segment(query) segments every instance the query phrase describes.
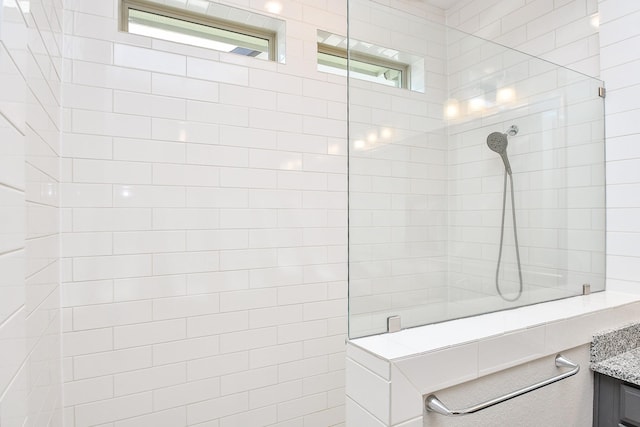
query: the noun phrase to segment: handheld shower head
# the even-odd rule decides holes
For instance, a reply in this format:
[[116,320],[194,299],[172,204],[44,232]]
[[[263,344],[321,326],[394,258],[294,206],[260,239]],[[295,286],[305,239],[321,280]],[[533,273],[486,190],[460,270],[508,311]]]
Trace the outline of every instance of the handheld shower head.
[[487,144],[490,149],[500,155],[503,161],[506,170],[508,174],[512,173],[509,161],[506,153],[506,149],[508,144],[507,134],[499,132],[494,132],[489,134],[487,138]]

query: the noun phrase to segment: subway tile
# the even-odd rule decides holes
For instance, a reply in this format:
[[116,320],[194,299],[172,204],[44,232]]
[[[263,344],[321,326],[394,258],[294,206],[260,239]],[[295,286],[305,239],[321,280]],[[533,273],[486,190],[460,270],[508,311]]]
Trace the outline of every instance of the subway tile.
[[299,191],[260,189],[249,189],[249,205],[252,209],[261,208],[302,208],[302,203],[303,193]]
[[283,344],[251,350],[249,352],[249,364],[251,368],[255,368],[267,366],[273,366],[301,360],[303,357],[303,350],[301,342],[294,342],[292,343]]
[[278,368],[274,366],[256,369],[251,369],[236,373],[221,376],[220,388],[222,395],[227,395],[237,393],[267,386],[277,383],[277,378]]
[[206,252],[186,252],[153,254],[153,272],[157,275],[212,272],[219,270],[220,261],[218,252],[212,251]]
[[277,252],[271,249],[249,249],[233,251],[225,250],[220,252],[220,269],[225,270],[247,269],[273,267],[277,264]]
[[177,76],[153,73],[150,86],[152,94],[178,98],[200,100],[208,102],[217,102],[219,95],[219,86],[217,83]]
[[68,283],[64,283],[61,288],[61,307],[70,307],[94,304],[108,303],[113,302],[113,282],[110,280],[100,280],[96,281],[80,282]]
[[227,64],[217,61],[213,61],[197,58],[187,57],[187,76],[193,78],[232,84],[243,86],[247,86],[249,81],[249,73],[247,68],[231,64]]
[[301,284],[304,280],[304,271],[302,267],[296,266],[289,266],[287,267],[279,267],[259,269],[252,269],[249,273],[250,286],[253,288],[296,285]]
[[176,319],[174,320],[167,320],[133,324],[114,328],[114,347],[117,349],[126,348],[159,343],[183,339],[186,337],[186,319]]
[[[190,164],[199,164],[209,166],[244,167],[248,166],[248,150],[244,148],[233,147],[217,145],[197,144],[187,144],[187,148],[186,162]],[[204,186],[213,186],[213,183],[206,183],[206,181],[202,181],[195,185]]]
[[275,111],[252,109],[249,112],[249,125],[251,129],[263,129],[277,131],[301,133],[303,129],[303,122],[306,118],[298,114],[294,114]]
[[106,87],[115,89],[128,90],[140,92],[151,92],[151,87],[152,77],[150,72],[125,68],[117,66],[74,60],[71,65],[72,67],[72,82],[76,84],[86,85],[100,87]]
[[180,185],[196,187],[198,186],[209,187],[214,187],[218,185],[219,178],[218,168],[207,166],[185,165],[163,164],[153,164],[153,184],[158,185]]
[[131,372],[123,373],[114,375],[113,380],[114,394],[117,396],[127,395],[160,388],[172,386],[186,382],[186,367],[184,363],[175,364],[138,370]]
[[114,280],[113,287],[113,295],[115,301],[145,300],[159,298],[186,295],[186,278],[184,275],[168,276],[144,277]]
[[219,397],[220,379],[216,377],[197,381],[191,381],[178,385],[155,390],[153,392],[153,407],[155,411],[160,411],[169,408],[179,407],[205,400]]
[[214,208],[246,208],[248,204],[248,190],[237,188],[216,188],[194,187],[187,187],[187,207]]
[[187,406],[187,420],[189,425],[197,424],[246,411],[248,408],[248,396],[246,392],[225,396],[196,403]]
[[478,349],[479,374],[484,375],[516,365],[533,359],[542,356],[545,344],[545,327],[529,328],[525,331],[508,334],[492,339],[480,341]]
[[276,422],[277,419],[275,406],[269,406],[243,412],[238,414],[225,417],[220,420],[221,427],[226,427],[238,425],[249,425],[257,427],[271,425]]
[[[343,389],[345,385],[345,374],[344,370],[340,370],[318,375],[309,376],[303,380],[303,391],[305,395],[317,393],[327,392],[331,390]],[[417,408],[422,408],[421,400],[419,397]],[[414,408],[415,406],[415,398],[414,400]]]
[[171,98],[164,96],[158,96],[132,92],[115,91],[113,95],[113,112],[118,113],[147,116],[160,118],[177,119],[186,119],[186,104],[185,100]]
[[112,185],[106,184],[90,184],[68,183],[66,184],[61,184],[60,190],[61,192],[61,198],[60,202],[62,207],[75,207],[98,208],[113,207]]
[[131,162],[124,162],[97,160],[73,160],[73,172],[74,182],[83,183],[83,182],[90,183],[144,184],[151,184],[152,174],[151,165]]
[[164,141],[185,142],[205,144],[218,144],[220,141],[220,132],[218,124],[201,123],[190,121],[165,119],[161,118],[153,118],[151,124],[151,138],[155,140]]
[[219,340],[217,336],[205,336],[205,337],[182,340],[153,345],[153,356],[155,365],[161,365],[186,361],[208,357],[216,355],[219,350]]
[[219,219],[218,210],[205,208],[182,208],[178,209],[174,208],[158,208],[153,210],[153,228],[156,230],[185,230],[208,229],[214,229],[218,228]]
[[278,420],[282,421],[298,417],[307,414],[316,412],[321,410],[326,409],[326,394],[315,394],[317,395],[306,396],[278,404]]
[[70,59],[100,63],[109,65],[114,57],[112,50],[113,50],[113,46],[111,42],[107,41],[70,35],[67,35],[66,43],[64,45],[64,50],[63,54]]
[[218,103],[189,100],[186,105],[186,119],[192,121],[222,124],[236,126],[248,126],[249,118],[248,108],[240,106],[230,105],[224,102]]
[[249,393],[250,408],[257,408],[284,402],[302,397],[302,381],[292,381],[290,382],[276,384],[258,389],[252,390]]
[[121,232],[113,233],[113,250],[114,254],[127,254],[148,253],[173,252],[184,251],[186,248],[186,237],[184,231],[142,231],[138,232]]
[[73,259],[73,280],[77,281],[100,280],[105,279],[150,276],[152,267],[150,255],[137,255],[106,256],[98,257],[82,257]]
[[264,328],[228,333],[220,335],[220,350],[223,354],[271,346],[277,344],[276,340],[277,328],[272,327],[270,328]]
[[88,14],[92,14],[103,17],[112,18],[114,17],[114,10],[113,5],[94,0],[93,1],[77,0],[70,0],[68,4],[65,4],[65,8],[69,10]]
[[220,211],[220,228],[225,229],[248,229],[273,228],[277,226],[277,211],[273,209],[225,209]]
[[324,301],[327,297],[327,285],[324,283],[306,284],[291,286],[280,287],[278,290],[278,305],[298,304],[307,302]]
[[[252,308],[249,312],[249,327],[254,328],[297,323],[303,321],[303,306],[298,304],[298,305],[275,306],[264,308]],[[225,293],[221,295],[223,297],[228,293]]]
[[25,303],[25,293],[24,284],[26,256],[23,250],[0,256],[0,270],[4,273],[0,279],[0,288],[3,292],[3,297],[0,303],[0,324],[3,323]]
[[73,362],[73,375],[74,379],[81,379],[114,374],[120,372],[132,371],[152,366],[152,356],[151,347],[139,347],[130,349],[86,355],[74,357]]
[[0,386],[5,390],[9,389],[14,376],[20,371],[20,367],[27,357],[28,351],[25,335],[23,331],[24,324],[26,320],[26,310],[21,308],[7,319],[0,326],[0,340],[2,340],[4,350],[0,357],[3,369],[0,373]]
[[[150,140],[143,140],[120,138],[114,138],[113,143],[113,158],[116,160],[140,161],[158,163],[182,163],[186,161],[186,149],[185,144],[178,142],[170,142]],[[110,148],[109,153],[112,153]]]
[[113,378],[109,375],[100,377],[77,381],[66,382],[64,385],[65,406],[73,406],[91,402],[114,398],[113,389]]
[[186,65],[187,61],[184,56],[132,46],[115,43],[113,47],[113,60],[115,65],[131,68],[175,75],[186,75]]
[[278,344],[291,343],[289,342],[303,341],[311,339],[323,337],[327,335],[327,324],[325,320],[310,321],[283,325],[278,326]]
[[249,167],[253,168],[262,169],[300,170],[302,167],[302,156],[297,153],[286,153],[270,150],[261,150],[253,149],[249,151]]
[[241,311],[198,316],[190,316],[187,320],[187,335],[189,338],[206,336],[232,332],[237,331],[244,331],[248,329],[248,315],[246,311]]
[[[276,298],[277,294],[275,289],[253,289],[249,290],[243,290],[228,292],[222,292],[220,295],[220,311],[223,312],[248,310],[265,307],[271,307],[276,305]],[[263,327],[268,325],[260,325]]]
[[73,231],[78,232],[120,231],[133,230],[150,230],[152,221],[151,219],[152,213],[151,209],[139,208],[111,208],[107,209],[101,208],[74,208],[72,213]]
[[249,72],[249,85],[254,88],[297,95],[302,95],[303,87],[303,79],[299,77],[284,74],[266,70],[250,69]]
[[265,129],[256,129],[249,127],[228,126],[224,125],[220,127],[220,145],[264,149],[272,149],[276,148],[277,134],[275,130]]
[[277,229],[259,229],[251,230],[249,236],[249,245],[253,248],[286,247],[297,246],[303,246],[303,230],[299,229],[287,229],[279,228]]
[[75,307],[73,311],[74,330],[80,330],[93,329],[97,328],[146,322],[151,320],[151,301],[140,301],[138,302],[128,302]]
[[[180,425],[186,425],[186,408],[182,407],[156,412],[150,414],[118,421],[115,422],[114,427],[134,427],[144,425],[152,425],[156,427],[172,427]],[[155,408],[155,395],[154,397],[154,410]]]
[[106,112],[73,109],[71,114],[72,126],[72,131],[75,133],[133,138],[151,138],[151,118]]
[[[116,32],[111,18],[113,14],[113,8],[109,7],[109,5],[102,6],[104,14],[98,13],[97,15],[93,10],[89,13],[83,13],[76,8],[75,19],[68,24],[73,26],[73,35],[105,40],[113,39]],[[64,24],[65,19],[63,19]]]
[[152,396],[150,392],[137,394],[82,405],[78,405],[75,409],[75,425],[79,427],[84,426],[97,425],[113,421],[120,419],[132,417],[148,413],[152,411]]
[[113,91],[110,89],[73,84],[65,84],[62,88],[63,99],[62,102],[68,108],[111,112],[113,109]]
[[81,134],[65,133],[64,137],[62,141],[61,152],[61,157],[74,158],[103,159],[111,159],[113,152],[113,143],[111,137],[96,135],[85,135]]
[[154,319],[165,319],[196,316],[219,313],[221,304],[219,294],[202,294],[200,295],[195,295],[172,297],[153,300],[153,313]]
[[85,354],[96,353],[108,351],[113,349],[112,328],[102,328],[83,331],[78,331],[74,332],[68,331],[63,334],[63,349],[65,357],[74,356]]
[[194,294],[209,293],[232,290],[245,289],[249,287],[248,272],[244,271],[222,271],[218,272],[211,272],[190,274],[187,276],[188,294]]
[[152,207],[156,208],[167,207],[183,207],[185,204],[185,189],[180,187],[166,186],[118,185],[113,185],[113,206],[120,208],[133,208]]
[[256,108],[265,109],[276,109],[276,93],[269,89],[264,90],[251,87],[246,87],[227,84],[220,84],[219,89],[219,102],[225,105],[231,105]]
[[243,249],[247,248],[249,239],[247,230],[200,230],[196,231],[187,231],[187,251],[206,251],[228,249]]

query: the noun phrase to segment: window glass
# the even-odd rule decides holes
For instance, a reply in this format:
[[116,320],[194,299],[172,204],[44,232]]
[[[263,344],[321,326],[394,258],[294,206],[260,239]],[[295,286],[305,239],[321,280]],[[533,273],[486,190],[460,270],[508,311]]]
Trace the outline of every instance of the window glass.
[[[227,52],[234,53],[266,60],[273,59],[273,34],[261,34],[255,29],[221,21],[217,22],[207,16],[191,19],[187,16],[172,16],[170,9],[166,12],[153,10],[131,3],[125,2],[126,30],[131,33]],[[204,24],[204,20],[212,22]]]

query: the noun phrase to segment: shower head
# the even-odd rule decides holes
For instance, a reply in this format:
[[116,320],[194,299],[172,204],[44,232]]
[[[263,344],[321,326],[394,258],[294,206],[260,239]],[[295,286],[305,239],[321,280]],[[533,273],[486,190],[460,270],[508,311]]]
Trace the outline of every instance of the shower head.
[[487,144],[490,149],[500,155],[502,159],[507,173],[511,175],[512,171],[510,165],[506,152],[508,141],[507,134],[499,132],[494,132],[489,134],[487,138]]
[[487,138],[487,144],[490,149],[496,153],[501,154],[506,152],[506,148],[508,144],[507,135],[503,133],[499,132],[494,132],[489,134]]

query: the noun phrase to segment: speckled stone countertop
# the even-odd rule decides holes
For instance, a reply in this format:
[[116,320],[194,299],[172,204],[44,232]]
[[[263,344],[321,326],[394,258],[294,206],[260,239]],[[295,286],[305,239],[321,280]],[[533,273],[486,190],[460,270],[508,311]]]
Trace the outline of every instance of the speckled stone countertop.
[[591,346],[591,369],[596,372],[610,376],[633,384],[640,385],[640,323],[636,323],[622,328],[597,334],[593,338]]

